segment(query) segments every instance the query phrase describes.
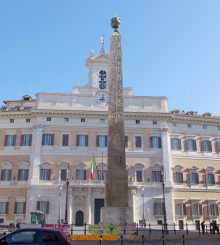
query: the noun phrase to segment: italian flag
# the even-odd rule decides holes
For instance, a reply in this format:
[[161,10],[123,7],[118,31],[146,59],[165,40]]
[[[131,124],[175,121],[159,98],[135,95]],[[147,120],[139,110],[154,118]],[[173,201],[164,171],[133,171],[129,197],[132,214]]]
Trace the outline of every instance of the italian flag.
[[93,156],[91,163],[90,178],[92,180],[94,180],[96,177],[96,161],[94,157]]

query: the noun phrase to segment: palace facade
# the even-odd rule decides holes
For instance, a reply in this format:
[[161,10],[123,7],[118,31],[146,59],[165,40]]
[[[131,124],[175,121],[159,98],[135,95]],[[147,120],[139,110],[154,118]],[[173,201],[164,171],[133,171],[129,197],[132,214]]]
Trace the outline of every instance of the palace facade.
[[[83,223],[94,224],[100,222],[100,210],[104,203],[104,184],[106,172],[107,154],[107,116],[109,56],[102,47],[99,55],[92,55],[87,58],[86,63],[88,70],[88,83],[84,86],[74,88],[70,93],[38,93],[35,98],[26,95],[20,100],[6,100],[0,112],[0,222],[5,224],[21,222],[30,222],[30,211],[41,210],[46,214],[46,223],[56,223],[60,220],[64,220],[66,200],[66,183],[69,179],[68,200],[68,223]],[[129,177],[129,204],[133,211],[133,221],[138,222],[144,218],[146,222],[159,223],[163,220],[163,208],[162,175],[165,183],[165,193],[167,220],[170,223],[175,223],[180,226],[184,223],[195,223],[204,220],[208,221],[214,219],[220,222],[219,216],[220,202],[220,117],[213,116],[209,113],[199,115],[195,112],[168,111],[168,98],[163,97],[135,96],[130,88],[124,88],[126,161]],[[96,171],[95,178],[90,179],[91,162],[94,157],[96,164]]]

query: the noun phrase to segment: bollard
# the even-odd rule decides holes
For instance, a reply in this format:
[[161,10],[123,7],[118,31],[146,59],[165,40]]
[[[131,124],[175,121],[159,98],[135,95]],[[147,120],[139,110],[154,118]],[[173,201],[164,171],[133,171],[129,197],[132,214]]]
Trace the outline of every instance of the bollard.
[[151,224],[149,222],[149,235],[151,235]]
[[103,244],[102,243],[102,236],[101,234],[99,241],[99,245]]
[[144,245],[144,235],[142,235],[142,245]]
[[176,227],[174,222],[174,234],[176,234]]
[[188,224],[186,222],[186,230],[187,236],[189,232],[188,228]]
[[71,235],[73,235],[73,224],[71,224]]
[[162,237],[162,244],[165,245],[165,237],[163,232]]
[[185,235],[183,233],[182,238],[182,245],[185,245]]
[[87,226],[85,222],[84,227],[84,235],[86,235],[86,228]]
[[120,244],[123,245],[123,235],[121,235],[120,238]]

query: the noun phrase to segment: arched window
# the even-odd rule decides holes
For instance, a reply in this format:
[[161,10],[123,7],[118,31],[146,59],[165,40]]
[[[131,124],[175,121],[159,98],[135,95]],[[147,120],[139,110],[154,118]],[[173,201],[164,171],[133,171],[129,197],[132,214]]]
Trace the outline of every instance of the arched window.
[[135,181],[138,182],[143,182],[144,180],[144,165],[140,163],[139,163],[135,165]]
[[190,172],[190,183],[193,185],[195,185],[199,183],[199,177],[197,171],[197,169],[196,168],[192,168]]
[[206,173],[206,179],[207,185],[214,185],[215,183],[215,177],[213,172],[213,168],[207,168]]
[[191,151],[192,152],[197,150],[196,141],[195,139],[187,139],[185,143],[186,143],[186,151]]
[[75,225],[78,226],[83,226],[84,224],[84,213],[80,210],[76,212],[75,221]]
[[1,166],[1,181],[11,181],[12,179],[12,167],[11,163],[7,162],[5,163]]
[[174,179],[175,183],[180,184],[184,183],[183,182],[183,174],[181,170],[183,169],[179,166],[177,166],[176,168],[175,166],[174,173]]
[[47,181],[49,181],[51,178],[51,170],[50,165],[49,163],[45,163],[41,165],[40,168],[40,180]]
[[87,174],[86,165],[82,162],[77,166],[76,173],[76,179],[79,180],[86,180],[87,178]]
[[181,139],[177,138],[171,138],[171,149],[174,150],[181,150]]
[[153,168],[152,171],[152,179],[151,177],[152,182],[161,182],[162,180],[162,173],[161,168],[157,167],[159,168]]
[[212,152],[212,148],[211,141],[209,140],[202,140],[201,143],[201,151],[204,152]]

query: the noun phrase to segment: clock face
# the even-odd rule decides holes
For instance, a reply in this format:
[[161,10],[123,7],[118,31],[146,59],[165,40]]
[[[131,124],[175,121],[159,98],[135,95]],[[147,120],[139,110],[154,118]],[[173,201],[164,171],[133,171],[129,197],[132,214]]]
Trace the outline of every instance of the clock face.
[[99,79],[100,77],[99,84],[99,88],[102,89],[106,89],[107,81],[106,80],[107,74],[106,76],[106,71],[102,70],[99,72]]

